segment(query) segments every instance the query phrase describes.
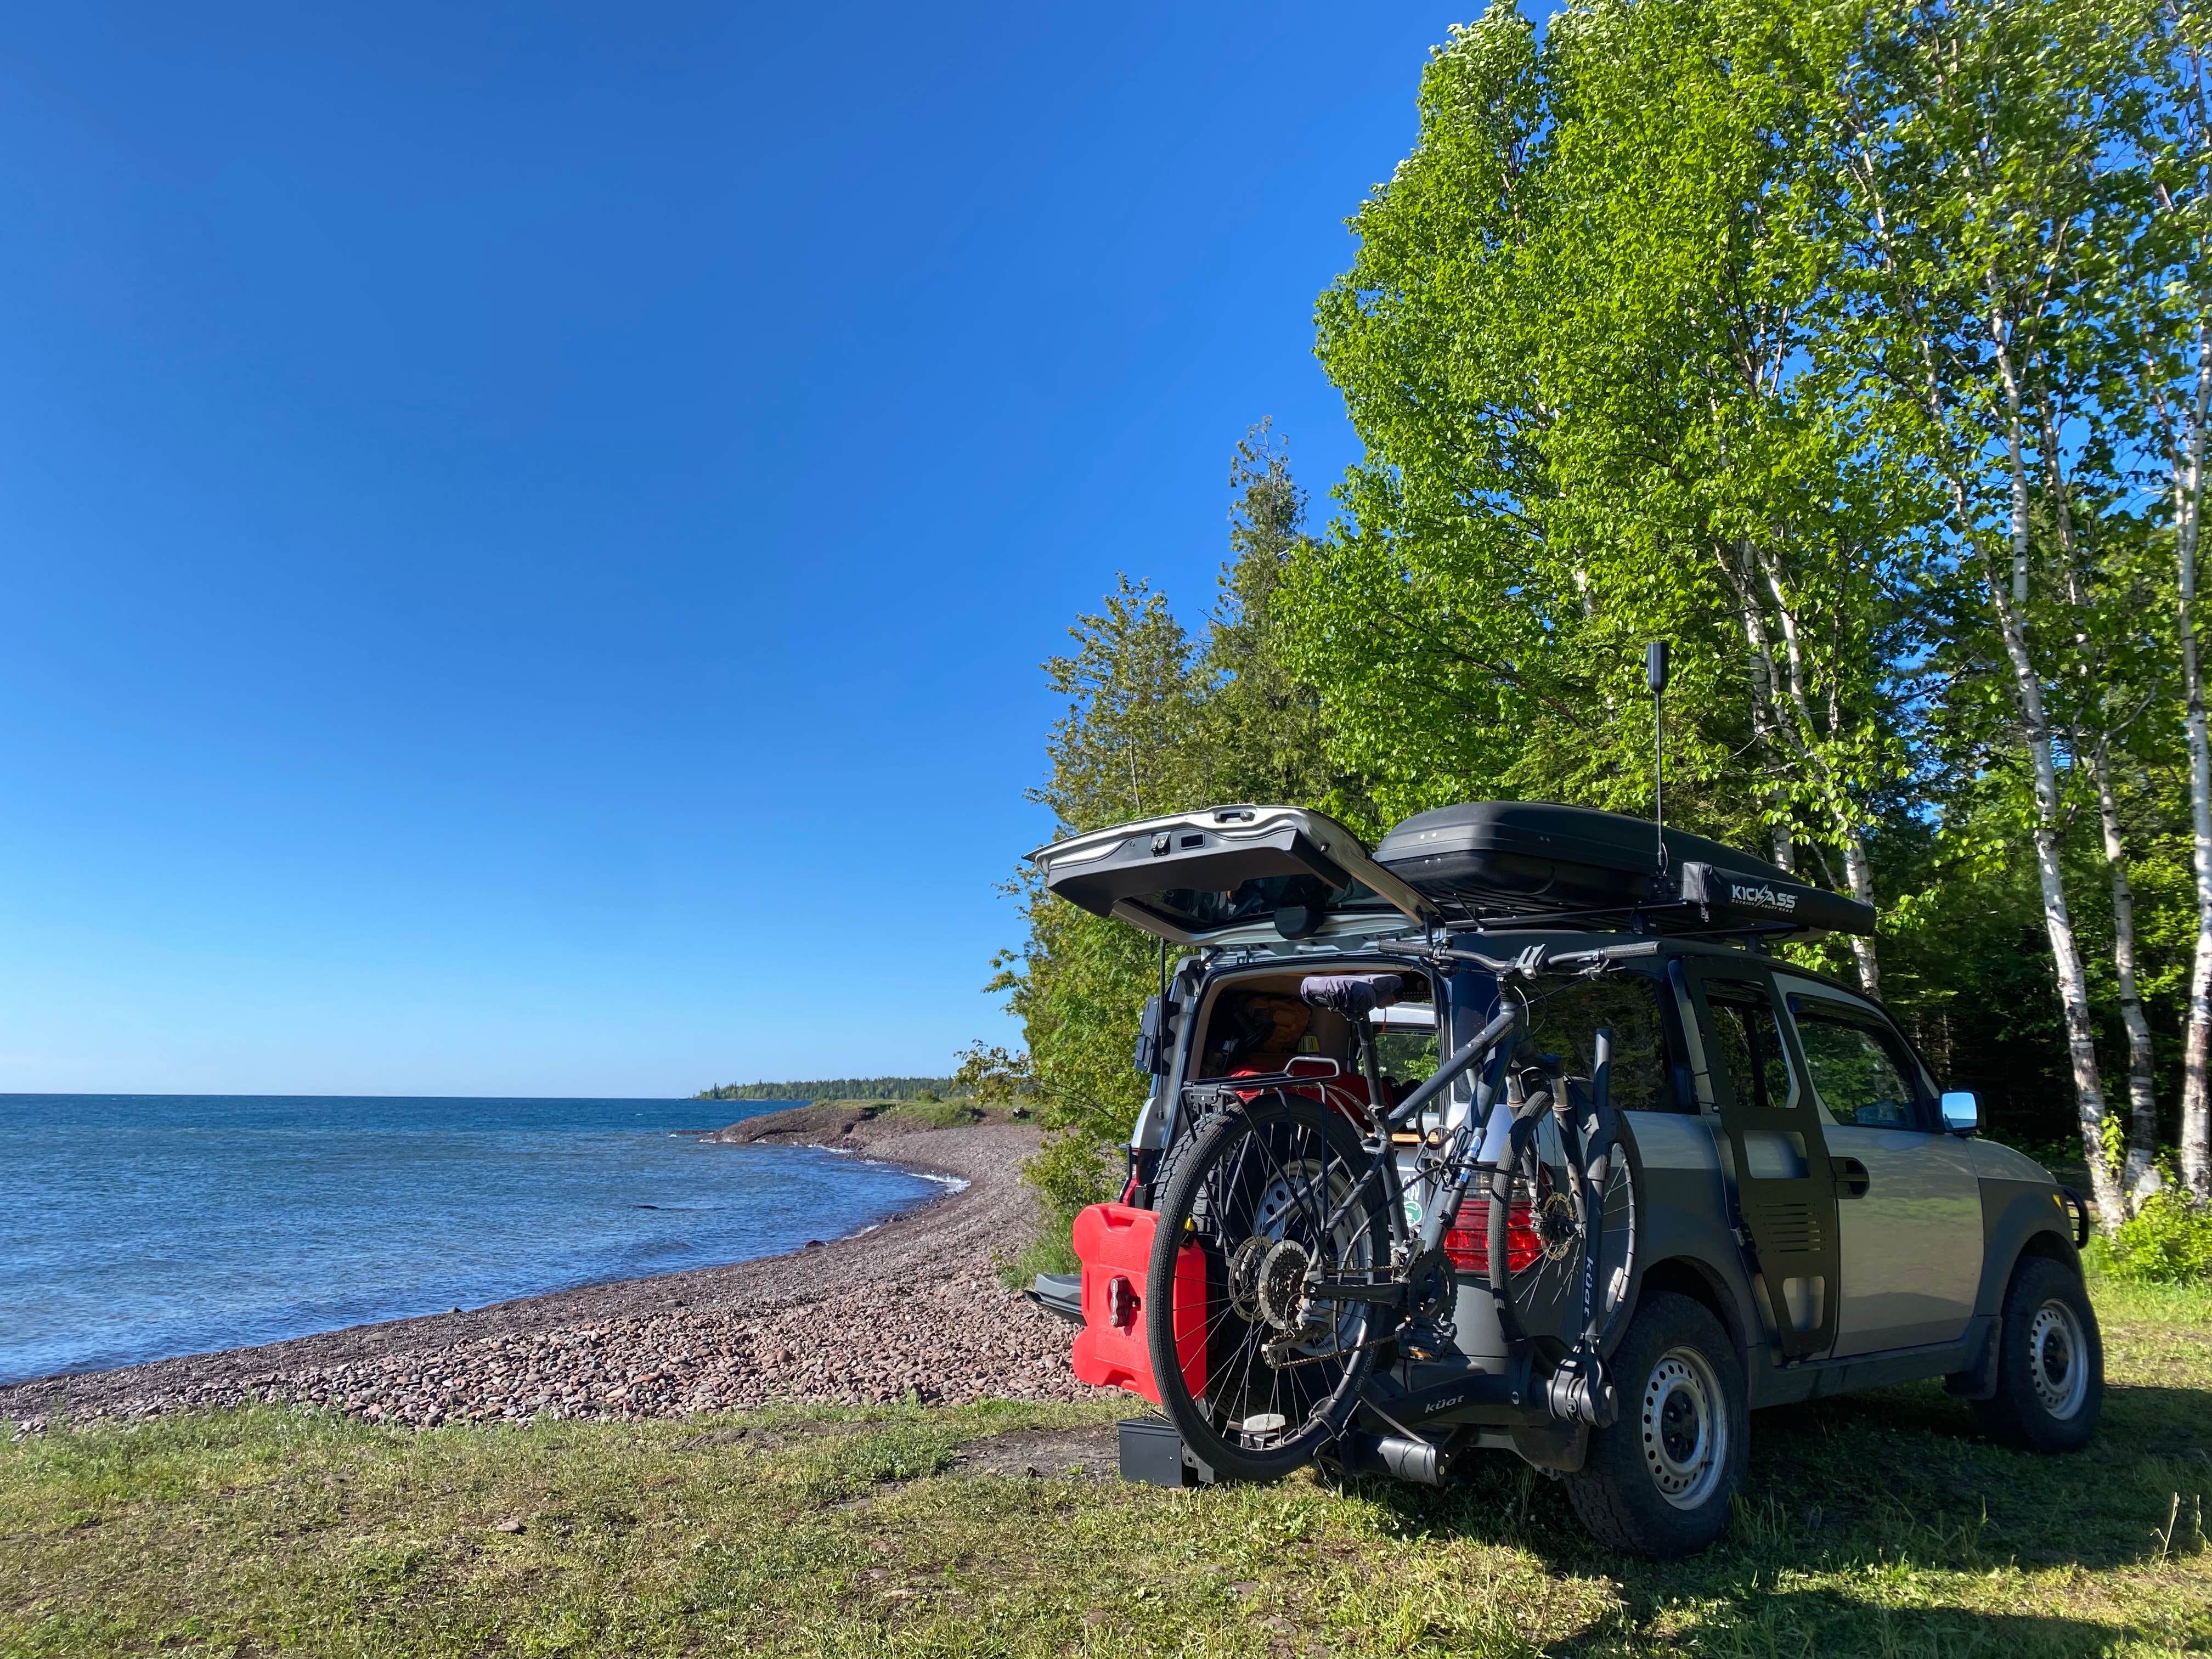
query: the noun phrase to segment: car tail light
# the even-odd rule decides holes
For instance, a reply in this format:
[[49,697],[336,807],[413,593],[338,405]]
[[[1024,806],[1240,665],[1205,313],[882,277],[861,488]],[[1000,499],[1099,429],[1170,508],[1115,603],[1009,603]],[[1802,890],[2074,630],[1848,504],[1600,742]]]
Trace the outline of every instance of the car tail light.
[[[1467,1200],[1443,1241],[1444,1252],[1458,1271],[1486,1278],[1489,1271],[1487,1235],[1489,1200],[1478,1198]],[[1509,1208],[1507,1220],[1507,1264],[1510,1273],[1525,1272],[1542,1255],[1543,1243],[1533,1226],[1533,1207],[1526,1201],[1514,1201]]]

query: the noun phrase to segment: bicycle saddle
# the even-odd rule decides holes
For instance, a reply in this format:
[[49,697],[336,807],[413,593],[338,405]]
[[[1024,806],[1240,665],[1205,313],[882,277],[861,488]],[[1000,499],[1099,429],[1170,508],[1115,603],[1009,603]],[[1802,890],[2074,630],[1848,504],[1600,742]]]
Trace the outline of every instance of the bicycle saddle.
[[1391,1006],[1398,1000],[1404,978],[1397,974],[1310,975],[1300,984],[1300,997],[1311,1007],[1327,1009],[1352,1018],[1358,1018],[1375,1008]]

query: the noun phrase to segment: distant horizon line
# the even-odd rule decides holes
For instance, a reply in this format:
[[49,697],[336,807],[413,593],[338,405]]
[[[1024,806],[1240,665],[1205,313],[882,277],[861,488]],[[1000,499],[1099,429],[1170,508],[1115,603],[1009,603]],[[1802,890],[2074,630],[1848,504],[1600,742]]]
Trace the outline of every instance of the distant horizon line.
[[0,1090],[0,1100],[20,1098],[126,1099],[131,1098],[204,1099],[362,1099],[562,1101],[647,1101],[672,1103],[690,1103],[702,1100],[697,1095],[630,1096],[607,1094],[574,1094],[538,1096],[520,1094],[464,1094],[395,1091],[362,1092],[322,1092],[288,1091],[23,1090]]

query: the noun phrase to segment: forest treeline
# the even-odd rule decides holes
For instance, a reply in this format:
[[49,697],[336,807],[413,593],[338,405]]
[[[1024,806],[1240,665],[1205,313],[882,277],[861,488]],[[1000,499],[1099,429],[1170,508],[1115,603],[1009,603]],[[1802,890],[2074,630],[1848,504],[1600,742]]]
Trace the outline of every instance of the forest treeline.
[[709,1087],[693,1097],[697,1099],[806,1101],[823,1099],[910,1100],[924,1097],[945,1097],[953,1091],[951,1078],[897,1077],[892,1078],[825,1079],[726,1085]]
[[[2075,1139],[2112,1225],[2170,1170],[2200,1201],[2210,1194],[2204,1072],[2212,1036],[2212,786],[2195,600],[2212,356],[2205,309],[2211,171],[2202,9],[2177,0],[1580,0],[1537,32],[1504,3],[1436,49],[1419,81],[1418,142],[1351,217],[1357,251],[1316,304],[1317,352],[1365,448],[1316,527],[1281,446],[1262,426],[1235,454],[1230,553],[1210,616],[1188,627],[1146,580],[1126,576],[1045,671],[1066,702],[1037,795],[1066,832],[1223,800],[1317,805],[1372,838],[1411,811],[1484,797],[1540,798],[1648,813],[1654,710],[1641,685],[1644,641],[1671,640],[1669,817],[1877,905],[1878,937],[1796,951],[1884,998],[1948,1083],[1978,1089],[1999,1133]],[[1152,940],[1030,889],[1025,943],[998,964],[1028,1053],[973,1052],[963,1076],[1029,1088],[1055,1133],[1037,1177],[1063,1207],[1097,1195],[1143,1093],[1127,1063],[1134,1017],[1158,971]]]

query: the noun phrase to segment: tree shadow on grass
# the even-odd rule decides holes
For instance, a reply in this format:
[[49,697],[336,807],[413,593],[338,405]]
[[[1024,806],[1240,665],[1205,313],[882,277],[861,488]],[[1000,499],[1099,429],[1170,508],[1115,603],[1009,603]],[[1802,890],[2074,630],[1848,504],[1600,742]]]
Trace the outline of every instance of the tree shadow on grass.
[[[1717,1655],[1806,1656],[1806,1659],[1845,1659],[1853,1655],[1881,1656],[1881,1659],[1964,1659],[1967,1656],[2002,1656],[2002,1659],[2073,1659],[2105,1655],[2134,1633],[2125,1626],[2072,1617],[2019,1613],[1990,1613],[1961,1609],[1887,1607],[1819,1590],[1775,1592],[1762,1589],[1704,1607],[1696,1627],[1695,1651]],[[1613,1650],[1621,1632],[1588,1632],[1547,1647],[1544,1651],[1561,1656]]]
[[[1698,1605],[1698,1631],[1741,1631],[1744,1652],[2071,1654],[2104,1650],[2125,1633],[2125,1625],[2070,1618],[1881,1606],[1879,1584],[1925,1575],[1921,1589],[1940,1590],[1946,1576],[1981,1577],[2002,1568],[2135,1569],[2201,1551],[2212,1487],[2212,1392],[2183,1388],[2113,1389],[2099,1436],[2082,1453],[2048,1457],[1999,1446],[1984,1436],[1971,1409],[1930,1383],[1754,1413],[1749,1473],[1731,1530],[1708,1553],[1682,1562],[1651,1564],[1622,1558],[1596,1544],[1576,1521],[1562,1486],[1504,1456],[1470,1458],[1468,1479],[1440,1490],[1369,1485],[1367,1493],[1400,1513],[1410,1527],[1528,1551],[1557,1572],[1611,1577],[1620,1585],[1628,1628],[1638,1631],[1673,1602]],[[1834,1577],[1837,1587],[1774,1593],[1781,1574]],[[2196,1618],[2212,1636],[2212,1620],[2182,1607],[2173,1616]],[[1595,1632],[1577,1642],[1603,1647]]]
[[2015,1564],[2026,1569],[2073,1565],[2091,1570],[2125,1566],[2198,1547],[2197,1508],[2212,1492],[2212,1391],[2179,1388],[2112,1388],[2097,1436],[2082,1452],[2048,1456],[2000,1445],[1985,1436],[1971,1408],[1929,1382],[1762,1412],[1753,1417],[1752,1466],[1743,1497],[1747,1508],[1785,1515],[1810,1534],[1856,1535],[1891,1550],[1930,1551],[1956,1558],[1959,1565]]

